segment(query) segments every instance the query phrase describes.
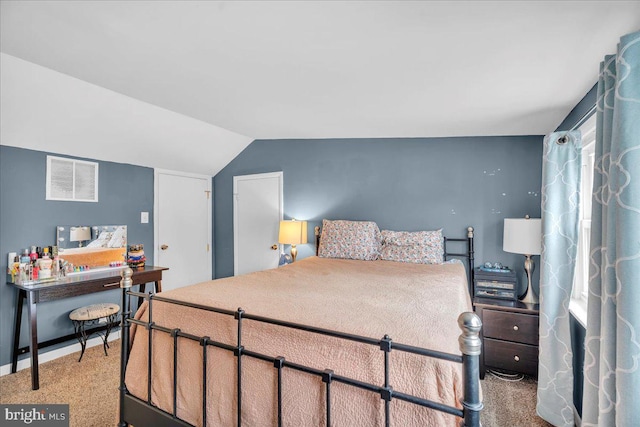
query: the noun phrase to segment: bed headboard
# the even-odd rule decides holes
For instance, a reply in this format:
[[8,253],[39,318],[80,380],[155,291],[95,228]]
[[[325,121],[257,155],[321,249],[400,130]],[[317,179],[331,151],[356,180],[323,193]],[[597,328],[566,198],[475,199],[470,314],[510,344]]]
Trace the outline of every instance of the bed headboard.
[[320,243],[320,228],[319,226],[315,226],[314,231],[315,236],[316,252],[316,256],[318,256]]
[[[468,287],[471,298],[473,299],[474,291],[473,287],[474,279],[474,269],[475,265],[474,256],[474,228],[470,226],[467,229],[467,238],[450,238],[444,237],[444,260],[447,261],[449,257],[467,258],[468,276]],[[449,252],[448,247],[448,242],[467,242],[467,246],[466,253],[459,253]]]
[[[474,228],[470,226],[467,229],[467,234],[466,238],[452,238],[444,237],[444,260],[447,261],[451,257],[466,258],[468,270],[468,286],[470,294],[473,298],[474,266],[475,268],[474,251]],[[462,253],[458,252],[449,252],[449,242],[467,243],[466,252]],[[318,254],[321,235],[319,226],[314,227],[316,250],[316,257]]]

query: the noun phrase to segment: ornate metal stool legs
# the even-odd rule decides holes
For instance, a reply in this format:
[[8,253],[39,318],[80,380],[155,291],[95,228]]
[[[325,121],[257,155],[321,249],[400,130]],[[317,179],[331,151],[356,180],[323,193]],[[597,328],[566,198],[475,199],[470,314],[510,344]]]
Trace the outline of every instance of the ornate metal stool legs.
[[116,313],[104,317],[106,320],[106,328],[104,333],[100,332],[87,333],[87,327],[100,324],[100,319],[84,320],[72,320],[76,336],[81,346],[81,353],[78,362],[81,361],[86,349],[86,343],[91,335],[96,334],[102,338],[105,356],[108,356],[107,349],[110,348],[108,344],[108,338],[112,328],[117,320],[118,314]]
[[[120,308],[116,303],[100,303],[78,308],[70,313],[69,318],[73,321],[76,336],[81,345],[81,354],[78,362],[80,362],[86,349],[86,344],[89,336],[95,333],[102,337],[103,342],[103,348],[106,356],[108,356],[107,349],[109,348],[108,341],[108,337],[111,330],[117,319]],[[96,326],[106,321],[104,328],[105,332],[86,330],[90,326]]]

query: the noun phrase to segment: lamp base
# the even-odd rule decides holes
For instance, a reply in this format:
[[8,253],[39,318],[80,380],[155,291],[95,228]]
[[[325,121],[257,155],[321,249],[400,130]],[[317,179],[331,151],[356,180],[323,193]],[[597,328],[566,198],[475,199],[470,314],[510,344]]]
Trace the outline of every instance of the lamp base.
[[521,299],[523,303],[538,304],[539,302],[538,297],[534,292],[532,288],[532,275],[535,269],[535,264],[530,255],[525,255],[525,259],[524,268],[527,275],[527,290],[525,296]]
[[292,262],[295,262],[298,252],[297,248],[295,244],[292,244],[291,246],[290,255],[291,253]]

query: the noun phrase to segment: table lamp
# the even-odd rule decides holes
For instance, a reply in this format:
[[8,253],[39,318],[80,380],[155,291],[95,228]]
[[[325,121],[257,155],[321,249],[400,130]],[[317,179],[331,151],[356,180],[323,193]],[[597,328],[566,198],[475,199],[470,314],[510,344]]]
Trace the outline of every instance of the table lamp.
[[527,303],[538,303],[538,299],[532,288],[532,275],[536,265],[530,256],[541,254],[541,241],[542,237],[541,230],[541,219],[537,218],[530,218],[528,215],[524,218],[504,218],[504,226],[503,249],[506,252],[521,254],[525,255],[524,268],[528,279],[526,295],[521,300]]
[[86,226],[80,227],[70,227],[70,242],[78,242],[78,247],[83,247],[83,242],[86,241],[91,240],[91,229]]
[[279,236],[279,243],[291,245],[291,252],[292,262],[295,262],[297,254],[296,244],[307,244],[307,221],[297,221],[294,219],[291,220],[286,220],[280,221]]

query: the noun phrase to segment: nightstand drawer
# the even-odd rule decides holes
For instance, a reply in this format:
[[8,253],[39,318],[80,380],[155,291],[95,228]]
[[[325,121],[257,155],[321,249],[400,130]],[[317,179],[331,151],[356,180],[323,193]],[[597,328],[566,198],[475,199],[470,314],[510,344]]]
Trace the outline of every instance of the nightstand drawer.
[[483,333],[484,337],[529,344],[538,345],[538,316],[534,315],[485,309],[483,313]]
[[538,347],[525,344],[512,343],[494,339],[484,338],[484,360],[486,366],[517,372],[533,375],[537,375],[538,369]]

